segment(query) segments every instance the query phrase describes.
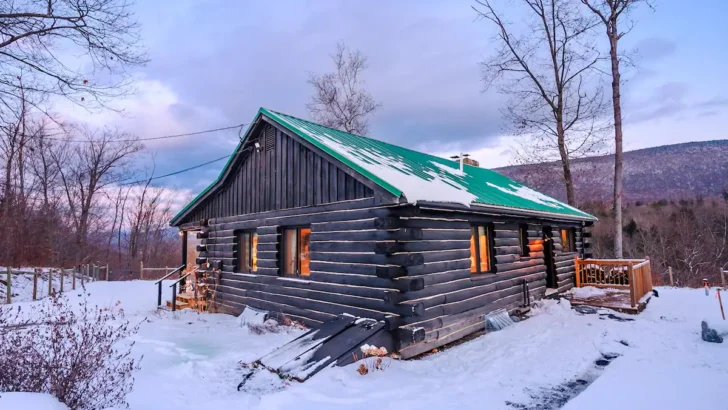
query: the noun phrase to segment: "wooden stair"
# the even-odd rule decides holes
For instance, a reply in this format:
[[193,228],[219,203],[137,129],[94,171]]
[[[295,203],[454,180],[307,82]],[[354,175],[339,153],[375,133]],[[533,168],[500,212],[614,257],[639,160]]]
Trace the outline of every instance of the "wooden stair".
[[[189,308],[194,309],[200,311],[207,311],[207,301],[203,297],[199,296],[195,298],[194,294],[186,292],[177,295],[175,304],[177,310],[185,309]],[[171,310],[172,307],[172,301],[167,299],[166,303],[166,307]]]

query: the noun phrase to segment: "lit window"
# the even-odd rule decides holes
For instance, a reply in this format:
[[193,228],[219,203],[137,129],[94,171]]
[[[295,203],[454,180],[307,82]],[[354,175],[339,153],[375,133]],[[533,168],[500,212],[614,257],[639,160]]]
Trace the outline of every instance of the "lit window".
[[305,276],[310,275],[310,254],[309,250],[311,229],[307,227],[301,227],[297,228],[285,228],[282,232],[282,259],[281,270],[283,274]]
[[561,229],[561,238],[562,252],[573,252],[575,249],[574,239],[573,228],[569,229]]
[[519,235],[521,252],[521,256],[529,257],[530,253],[529,252],[528,229],[527,225],[523,224],[519,226]]
[[237,249],[237,272],[241,273],[248,272],[252,272],[257,270],[257,246],[258,238],[257,233],[250,231],[242,231],[236,233]]
[[482,273],[491,271],[492,264],[491,261],[491,245],[490,240],[491,236],[488,226],[473,226],[471,229],[470,255],[471,265],[471,273]]

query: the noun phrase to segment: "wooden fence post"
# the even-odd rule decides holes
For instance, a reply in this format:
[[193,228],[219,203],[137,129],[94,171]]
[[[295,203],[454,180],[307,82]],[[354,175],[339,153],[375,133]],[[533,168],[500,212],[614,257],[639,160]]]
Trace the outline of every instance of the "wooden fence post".
[[80,271],[81,285],[83,288],[84,284],[84,280],[86,265],[82,264],[81,266],[80,264]]
[[38,268],[34,268],[33,275],[33,283],[32,300],[37,300],[37,290],[38,272]]
[[75,290],[76,286],[76,276],[78,272],[78,265],[74,267],[72,273],[73,277],[72,280],[72,289]]
[[144,280],[144,274],[143,276],[144,266],[143,261],[140,261],[140,280]]
[[109,266],[107,262],[106,267],[105,279],[108,283],[109,279],[109,273],[110,275]]
[[11,296],[12,289],[11,282],[11,267],[7,267],[7,271],[6,298],[6,302],[7,304],[11,304],[12,297]]
[[670,286],[674,286],[674,284],[672,268],[670,265],[668,268],[668,272],[669,276]]
[[52,277],[53,269],[49,269],[48,282],[48,295],[49,297],[52,293]]
[[63,266],[60,271],[60,293],[63,293],[64,289],[64,273]]
[[577,288],[581,287],[581,275],[579,263],[579,258],[577,255],[575,258],[575,276],[576,286]]
[[720,269],[720,274],[722,286],[725,290],[726,286],[726,276],[725,278],[726,271],[721,268]]

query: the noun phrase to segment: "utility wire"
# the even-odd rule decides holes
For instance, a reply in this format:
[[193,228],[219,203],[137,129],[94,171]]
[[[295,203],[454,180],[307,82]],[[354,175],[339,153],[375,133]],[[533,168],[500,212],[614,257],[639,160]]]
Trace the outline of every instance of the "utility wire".
[[[117,140],[113,140],[107,141],[112,143],[145,141],[166,139],[197,135],[220,131],[240,128],[241,130],[246,124],[240,124],[232,126],[200,131],[188,133],[169,135],[161,136],[157,137],[143,138],[133,139]],[[40,137],[47,140],[51,140],[75,143],[88,143],[93,141],[85,140],[69,140],[58,138]]]
[[176,175],[206,166],[214,163],[231,157],[239,153],[244,151],[249,148],[245,148],[232,154],[217,158],[210,161],[187,168],[170,173],[154,177],[148,178],[126,183],[120,184],[122,186],[133,185],[143,183],[150,181],[164,178]]

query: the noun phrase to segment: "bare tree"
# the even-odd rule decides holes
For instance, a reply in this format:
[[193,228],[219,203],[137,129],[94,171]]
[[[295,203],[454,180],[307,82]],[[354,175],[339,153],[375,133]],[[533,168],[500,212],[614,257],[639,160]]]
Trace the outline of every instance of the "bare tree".
[[597,17],[599,21],[604,27],[609,44],[609,53],[611,69],[612,87],[612,99],[614,122],[615,148],[615,162],[613,208],[614,216],[614,252],[616,258],[622,258],[623,254],[622,238],[623,220],[622,215],[623,171],[623,150],[622,145],[623,141],[621,103],[621,83],[619,41],[622,37],[630,31],[633,25],[633,21],[628,21],[626,32],[620,29],[620,21],[627,19],[630,12],[640,3],[650,4],[648,0],[581,0],[588,10]]
[[144,146],[128,135],[109,130],[93,130],[81,127],[68,134],[73,138],[84,138],[84,142],[76,144],[66,157],[55,156],[54,160],[59,166],[61,179],[74,229],[76,234],[76,245],[79,251],[85,251],[93,211],[98,206],[96,195],[108,186],[121,183],[133,174],[129,167],[134,155],[142,150]]
[[343,42],[338,42],[336,54],[330,55],[335,66],[334,72],[321,75],[311,74],[308,82],[314,87],[314,93],[307,107],[314,120],[324,125],[358,135],[366,135],[368,131],[368,123],[367,116],[375,112],[381,105],[363,88],[364,83],[360,76],[367,67],[367,58],[358,50],[352,51],[347,48]]
[[146,58],[140,44],[137,24],[132,13],[132,3],[128,0],[27,0],[22,1],[0,1],[0,100],[6,101],[20,98],[17,79],[22,77],[29,92],[44,95],[52,95],[64,97],[78,104],[85,102],[84,106],[103,105],[110,99],[130,91],[130,76],[126,68],[145,64]]
[[571,159],[597,153],[604,148],[604,107],[601,88],[593,72],[601,57],[593,45],[592,29],[596,26],[595,21],[580,14],[568,0],[521,0],[527,17],[527,27],[512,27],[504,14],[494,8],[489,0],[476,0],[477,6],[472,6],[478,15],[496,27],[497,51],[482,63],[486,90],[497,82],[501,93],[510,97],[503,114],[510,124],[511,132],[522,137],[520,146],[516,150],[519,161],[529,163],[550,161],[555,157],[560,159],[568,204],[576,203],[570,163]]

